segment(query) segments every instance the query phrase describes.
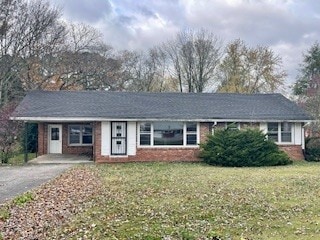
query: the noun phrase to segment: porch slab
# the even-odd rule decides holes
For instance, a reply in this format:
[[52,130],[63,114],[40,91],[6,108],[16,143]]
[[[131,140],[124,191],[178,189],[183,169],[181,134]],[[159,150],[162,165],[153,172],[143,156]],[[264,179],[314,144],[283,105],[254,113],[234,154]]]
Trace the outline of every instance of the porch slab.
[[37,158],[28,161],[29,164],[84,164],[93,163],[91,157],[83,155],[67,154],[47,154],[45,155],[38,156]]

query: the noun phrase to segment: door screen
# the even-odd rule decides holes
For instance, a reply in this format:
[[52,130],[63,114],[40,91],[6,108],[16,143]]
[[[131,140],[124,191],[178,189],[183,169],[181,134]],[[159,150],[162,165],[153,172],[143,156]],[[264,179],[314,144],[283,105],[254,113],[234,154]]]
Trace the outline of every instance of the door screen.
[[112,122],[111,137],[111,150],[112,148],[111,154],[114,155],[126,155],[126,151],[127,147],[126,145],[127,139],[126,133],[127,135],[126,126],[127,126],[126,122]]

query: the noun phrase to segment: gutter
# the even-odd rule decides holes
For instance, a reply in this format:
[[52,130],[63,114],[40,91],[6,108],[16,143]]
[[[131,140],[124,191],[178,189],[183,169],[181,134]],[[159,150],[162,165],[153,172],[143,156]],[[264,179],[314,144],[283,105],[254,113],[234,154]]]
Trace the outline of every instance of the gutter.
[[10,117],[10,120],[22,121],[39,122],[81,122],[104,121],[126,121],[130,122],[145,121],[173,121],[196,122],[213,122],[215,125],[219,122],[305,122],[305,125],[309,124],[312,122],[316,122],[315,120],[305,119],[298,120],[296,119],[217,119],[211,118],[199,119],[201,118],[196,119],[192,119],[180,118],[182,119],[174,118],[117,118],[95,117]]

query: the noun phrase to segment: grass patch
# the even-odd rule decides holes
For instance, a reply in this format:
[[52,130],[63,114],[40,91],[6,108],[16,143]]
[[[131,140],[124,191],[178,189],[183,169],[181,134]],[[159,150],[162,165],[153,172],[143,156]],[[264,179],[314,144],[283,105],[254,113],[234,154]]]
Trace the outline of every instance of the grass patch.
[[81,239],[89,236],[93,239],[258,239],[320,239],[320,163],[302,163],[278,167],[242,168],[228,168],[214,167],[202,164],[178,163],[138,163],[136,164],[100,165],[96,167],[105,182],[105,193],[95,200],[94,204],[56,231],[55,236],[71,236],[75,239]]
[[4,207],[0,207],[0,222],[3,221],[7,220],[10,216],[10,214],[9,210],[7,206],[2,206]]
[[[16,165],[20,165],[25,163],[24,160],[24,153],[20,153],[22,154],[18,154],[10,158],[9,157],[8,163],[11,164]],[[34,159],[36,157],[36,153],[28,153],[28,160]]]
[[18,196],[17,197],[13,199],[13,203],[16,205],[21,206],[33,200],[34,200],[34,196],[31,192],[27,192],[23,194]]

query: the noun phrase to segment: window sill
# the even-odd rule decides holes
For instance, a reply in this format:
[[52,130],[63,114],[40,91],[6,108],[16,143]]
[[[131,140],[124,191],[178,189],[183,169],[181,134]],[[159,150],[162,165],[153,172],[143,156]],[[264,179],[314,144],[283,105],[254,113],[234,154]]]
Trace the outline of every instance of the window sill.
[[186,148],[184,149],[193,148],[199,148],[199,145],[152,145],[154,146],[148,145],[150,146],[144,145],[139,145],[136,147],[141,148],[158,148],[156,149],[167,148],[177,149]]
[[93,146],[93,144],[68,144],[69,147],[82,147]]

